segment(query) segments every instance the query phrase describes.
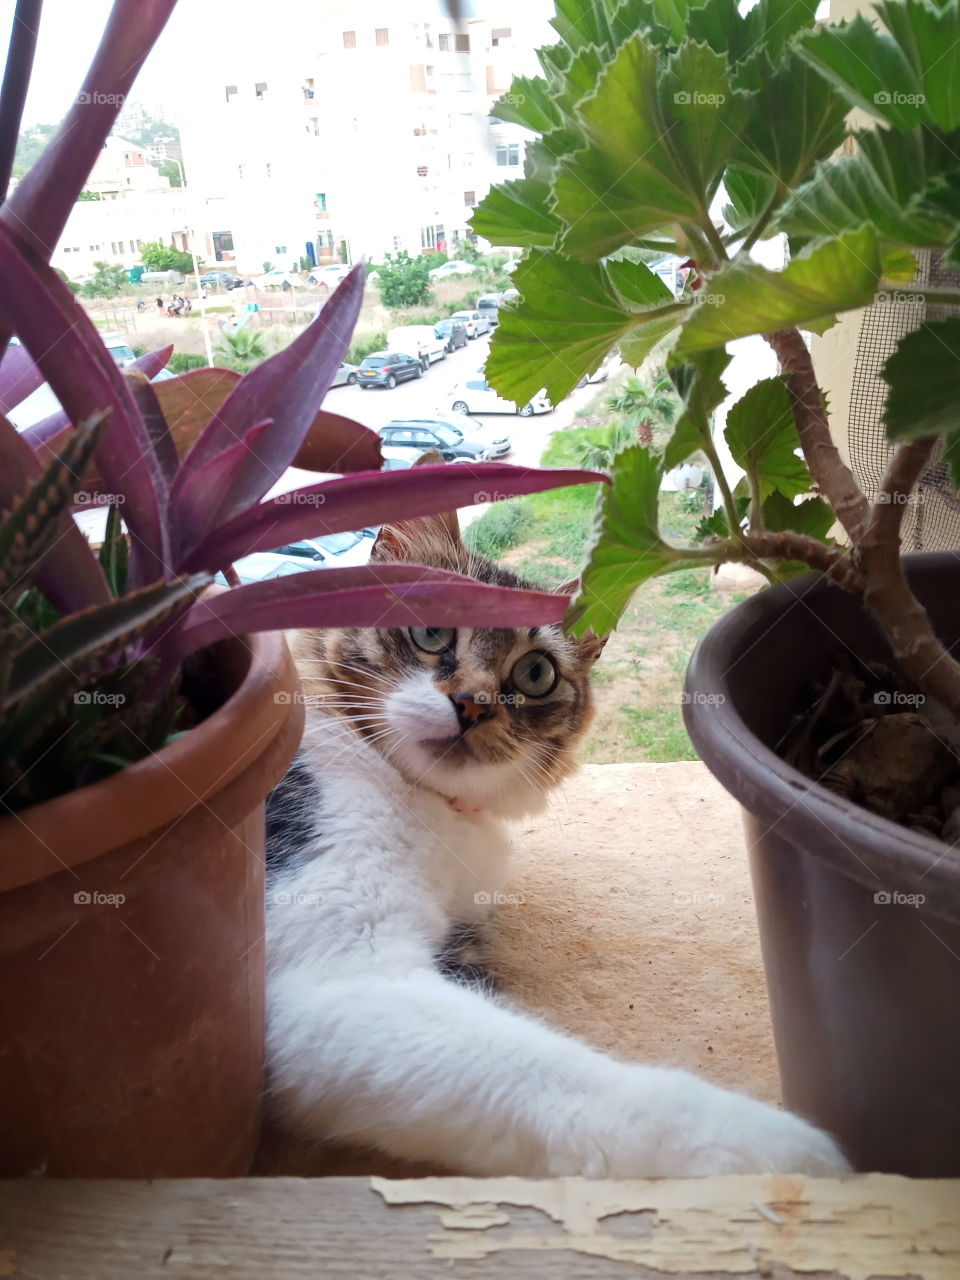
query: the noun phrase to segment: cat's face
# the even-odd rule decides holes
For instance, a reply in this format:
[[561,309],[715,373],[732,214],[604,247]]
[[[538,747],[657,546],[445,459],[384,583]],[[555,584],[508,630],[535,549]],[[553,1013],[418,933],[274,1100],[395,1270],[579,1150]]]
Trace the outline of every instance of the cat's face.
[[[504,816],[517,816],[542,808],[549,790],[575,768],[575,749],[593,717],[588,673],[601,648],[595,638],[577,641],[565,636],[559,626],[515,629],[343,629],[310,634],[300,646],[301,665],[312,693],[321,687],[328,709],[350,718],[356,728],[389,759],[409,783],[429,788],[464,805],[490,809]],[[403,560],[454,570],[498,586],[531,586],[507,571],[470,553],[461,541],[453,518],[414,521],[382,531],[373,552],[376,561]]]

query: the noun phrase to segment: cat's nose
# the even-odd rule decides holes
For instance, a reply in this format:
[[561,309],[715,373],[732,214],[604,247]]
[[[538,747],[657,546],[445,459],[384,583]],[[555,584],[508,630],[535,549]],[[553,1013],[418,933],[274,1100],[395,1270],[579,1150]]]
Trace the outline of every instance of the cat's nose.
[[467,729],[481,721],[491,718],[494,712],[490,694],[461,692],[454,695],[449,695],[456,711],[461,730]]

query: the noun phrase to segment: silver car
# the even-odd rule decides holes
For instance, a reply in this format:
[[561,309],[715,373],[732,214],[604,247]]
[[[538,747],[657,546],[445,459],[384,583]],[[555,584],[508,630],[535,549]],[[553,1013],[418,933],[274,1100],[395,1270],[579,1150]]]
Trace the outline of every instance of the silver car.
[[353,386],[357,384],[357,372],[358,366],[342,362],[335,374],[331,386],[334,387],[344,385],[349,385]]
[[468,338],[473,339],[489,331],[491,327],[488,315],[477,309],[454,312],[449,318],[454,321],[459,321],[465,325]]

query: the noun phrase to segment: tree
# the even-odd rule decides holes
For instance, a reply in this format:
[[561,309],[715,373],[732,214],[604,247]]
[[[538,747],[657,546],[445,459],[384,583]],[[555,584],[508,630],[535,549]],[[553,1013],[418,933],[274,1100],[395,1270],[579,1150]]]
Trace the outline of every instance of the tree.
[[661,376],[651,388],[639,377],[630,375],[619,393],[608,398],[607,405],[612,412],[621,415],[638,443],[649,446],[653,441],[653,430],[656,425],[669,426],[674,422],[679,406],[678,398],[669,377]]
[[245,373],[265,359],[267,354],[262,334],[245,328],[233,333],[224,332],[215,352],[218,361],[226,367]]
[[185,177],[185,172],[181,174],[181,166],[170,159],[158,168],[159,175],[168,178],[172,187],[179,187],[183,185],[183,177]]
[[193,259],[190,253],[164,245],[159,242],[146,242],[141,251],[141,259],[149,271],[177,271],[183,274],[189,274],[193,269]]
[[129,281],[129,276],[125,268],[118,264],[111,264],[104,261],[95,261],[95,273],[91,280],[80,286],[80,292],[82,296],[91,298],[98,297],[115,297]]
[[388,307],[406,307],[422,305],[431,299],[428,262],[419,258],[412,258],[404,249],[395,256],[388,253],[380,269],[378,284],[383,304]]
[[88,189],[83,189],[78,196],[78,202],[100,201],[102,198],[101,194]]

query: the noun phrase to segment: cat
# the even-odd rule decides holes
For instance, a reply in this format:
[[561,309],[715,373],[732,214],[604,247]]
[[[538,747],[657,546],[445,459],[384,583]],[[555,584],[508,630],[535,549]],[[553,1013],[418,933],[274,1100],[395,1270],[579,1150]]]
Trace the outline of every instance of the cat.
[[[331,630],[292,636],[308,707],[306,732],[296,760],[268,802],[268,1091],[279,1124],[311,1139],[342,1140],[472,1175],[638,1177],[772,1171],[830,1174],[849,1168],[832,1138],[792,1115],[679,1070],[622,1062],[550,1027],[498,995],[477,951],[482,925],[506,877],[509,847],[503,820],[535,813],[576,765],[576,749],[592,719],[589,672],[602,647],[594,636],[575,640],[550,626],[516,629]],[[483,582],[528,587],[510,572],[466,550],[454,514],[383,527],[373,547],[373,562],[399,560],[459,571]]]

